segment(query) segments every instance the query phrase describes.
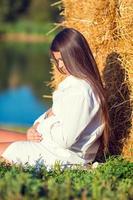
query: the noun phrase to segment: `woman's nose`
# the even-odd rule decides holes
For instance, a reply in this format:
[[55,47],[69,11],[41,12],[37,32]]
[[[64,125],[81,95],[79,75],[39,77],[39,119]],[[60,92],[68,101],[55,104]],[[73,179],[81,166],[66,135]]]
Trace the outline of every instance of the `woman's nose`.
[[59,68],[62,68],[63,66],[62,60],[61,62],[59,59],[59,63],[57,64],[59,64]]

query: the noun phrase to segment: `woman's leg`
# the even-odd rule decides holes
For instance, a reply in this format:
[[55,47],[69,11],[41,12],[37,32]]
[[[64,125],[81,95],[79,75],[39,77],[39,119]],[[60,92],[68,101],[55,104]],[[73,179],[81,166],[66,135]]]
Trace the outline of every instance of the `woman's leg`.
[[0,157],[4,151],[12,142],[2,142],[4,143],[0,143]]
[[5,130],[4,129],[0,129],[0,143],[5,142],[5,143],[19,141],[21,141],[24,140],[22,141],[26,140],[26,134],[18,132]]

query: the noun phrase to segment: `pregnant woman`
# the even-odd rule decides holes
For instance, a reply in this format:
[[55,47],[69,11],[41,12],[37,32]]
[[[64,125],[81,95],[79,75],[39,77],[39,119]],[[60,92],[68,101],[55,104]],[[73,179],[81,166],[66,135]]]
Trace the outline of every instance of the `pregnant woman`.
[[90,162],[94,161],[101,148],[103,153],[109,152],[108,147],[110,132],[110,123],[106,99],[106,92],[102,83],[99,71],[96,63],[86,39],[81,33],[73,28],[65,28],[56,35],[51,44],[50,51],[51,60],[56,66],[60,73],[64,74],[65,78],[59,83],[57,88],[52,95],[52,107],[41,115],[33,124],[33,126],[28,129],[26,134],[18,133],[0,129],[0,154],[1,158],[10,163],[20,163],[24,164],[28,162],[30,165],[34,165],[39,158],[46,166],[53,166],[57,160],[62,164],[80,164],[85,165]]

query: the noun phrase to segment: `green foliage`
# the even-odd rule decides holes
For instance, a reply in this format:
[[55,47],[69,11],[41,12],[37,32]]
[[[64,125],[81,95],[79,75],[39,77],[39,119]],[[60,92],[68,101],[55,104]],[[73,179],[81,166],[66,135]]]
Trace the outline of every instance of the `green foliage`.
[[55,17],[60,14],[56,11],[58,11],[58,10],[51,6],[52,2],[52,0],[47,1],[45,0],[37,0],[39,1],[33,0],[1,0],[0,3],[0,21],[5,22],[15,22],[24,18],[27,19],[33,20],[34,21],[39,22],[52,21],[54,20],[55,22]]
[[23,1],[21,0],[13,0],[15,1],[7,0],[8,1],[1,0],[0,3],[0,21],[13,21],[17,18],[18,14],[18,12],[21,8]]
[[[33,0],[5,0],[1,0],[0,3],[0,35],[3,35],[7,33],[18,33],[37,34],[41,34],[45,35],[48,31],[54,28],[54,24],[57,20],[58,22],[59,12],[60,8],[58,6],[52,5],[52,0],[47,1],[45,0],[37,0],[39,1]],[[55,34],[54,32],[53,37]]]
[[13,200],[22,199],[48,199],[53,200],[57,199],[61,200],[74,199],[82,199],[86,195],[87,199],[96,200],[105,200],[111,199],[120,200],[133,199],[133,163],[125,160],[120,156],[111,156],[103,163],[94,169],[90,167],[86,168],[86,170],[81,167],[77,167],[73,168],[69,167],[62,168],[58,162],[49,170],[45,165],[37,163],[35,166],[31,166],[27,163],[24,165],[19,164],[19,165],[14,164],[13,166],[8,165],[1,161],[0,166],[0,199],[4,200],[9,199],[15,199]]
[[53,36],[51,36],[51,38],[46,36],[46,35],[48,31],[52,29],[54,26],[55,25],[51,22],[44,22],[46,23],[32,21],[28,20],[20,20],[20,21],[12,23],[2,23],[1,21],[0,28],[0,34],[13,33],[21,33],[32,34],[36,34],[43,35],[47,37],[48,42],[50,41]]
[[32,20],[35,21],[41,21],[43,22],[51,20],[52,14],[50,7],[50,2],[45,0],[31,0],[30,7],[29,5],[28,13],[27,17]]

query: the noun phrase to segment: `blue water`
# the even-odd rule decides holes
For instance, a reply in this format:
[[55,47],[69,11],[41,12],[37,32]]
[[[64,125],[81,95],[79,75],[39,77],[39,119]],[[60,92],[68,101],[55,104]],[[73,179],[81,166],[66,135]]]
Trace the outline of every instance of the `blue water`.
[[17,88],[11,89],[9,89],[5,91],[0,93],[0,124],[20,125],[32,125],[36,118],[37,118],[47,110],[48,108],[46,105],[39,100],[37,98],[34,94],[30,87],[26,86],[22,86]]

